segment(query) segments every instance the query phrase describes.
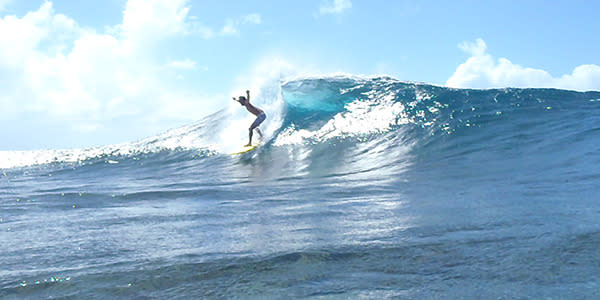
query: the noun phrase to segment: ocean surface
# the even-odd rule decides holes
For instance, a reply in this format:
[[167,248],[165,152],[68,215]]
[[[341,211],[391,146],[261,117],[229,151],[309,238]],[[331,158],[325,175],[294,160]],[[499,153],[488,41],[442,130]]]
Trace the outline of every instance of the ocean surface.
[[326,76],[267,82],[253,93],[253,102],[267,112],[262,147],[245,155],[229,155],[246,142],[247,128],[253,119],[241,105],[226,108],[197,122],[131,143],[81,149],[0,152],[0,299],[122,299],[290,299],[596,299],[600,293],[600,92],[578,92],[550,89],[503,89],[481,90],[455,89],[400,81],[386,77]]

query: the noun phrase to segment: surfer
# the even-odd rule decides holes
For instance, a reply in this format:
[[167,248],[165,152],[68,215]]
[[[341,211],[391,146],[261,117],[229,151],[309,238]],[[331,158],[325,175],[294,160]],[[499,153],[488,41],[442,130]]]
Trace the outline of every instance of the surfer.
[[249,142],[246,146],[251,146],[252,139],[253,135],[253,131],[255,128],[260,136],[260,140],[264,137],[258,126],[266,119],[266,115],[263,110],[254,106],[250,102],[250,93],[248,89],[246,92],[247,97],[241,96],[237,99],[233,96],[233,100],[238,101],[241,105],[246,107],[249,112],[257,116],[255,120],[251,125],[249,129]]

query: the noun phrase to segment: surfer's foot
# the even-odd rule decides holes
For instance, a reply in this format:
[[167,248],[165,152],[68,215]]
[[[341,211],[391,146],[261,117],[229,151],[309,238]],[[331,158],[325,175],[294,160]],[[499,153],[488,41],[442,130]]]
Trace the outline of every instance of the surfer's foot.
[[251,143],[247,143],[249,144],[244,145],[244,147],[250,147],[251,145]]

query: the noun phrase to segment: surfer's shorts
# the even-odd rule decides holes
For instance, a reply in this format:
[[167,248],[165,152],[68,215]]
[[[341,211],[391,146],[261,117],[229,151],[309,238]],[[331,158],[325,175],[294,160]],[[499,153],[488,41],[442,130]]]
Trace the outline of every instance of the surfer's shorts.
[[250,128],[250,130],[252,130],[260,125],[266,118],[266,114],[264,112],[259,115],[258,115],[256,119],[252,124]]

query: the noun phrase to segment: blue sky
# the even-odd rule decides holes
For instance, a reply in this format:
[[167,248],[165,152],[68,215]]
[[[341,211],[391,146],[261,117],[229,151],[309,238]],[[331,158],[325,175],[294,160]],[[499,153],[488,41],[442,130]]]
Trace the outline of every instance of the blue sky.
[[271,71],[299,74],[310,73],[388,74],[398,79],[469,88],[514,87],[552,87],[579,90],[600,90],[600,17],[600,2],[590,1],[422,1],[408,0],[386,1],[372,0],[230,1],[156,0],[25,1],[0,0],[0,122],[3,129],[0,138],[0,150],[12,150],[83,147],[131,141],[158,133],[172,127],[187,124],[231,104],[230,96],[257,85],[260,78]]

